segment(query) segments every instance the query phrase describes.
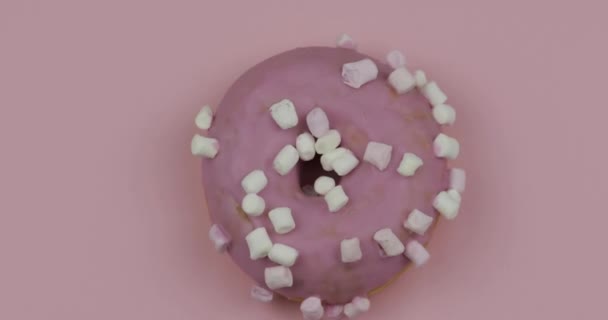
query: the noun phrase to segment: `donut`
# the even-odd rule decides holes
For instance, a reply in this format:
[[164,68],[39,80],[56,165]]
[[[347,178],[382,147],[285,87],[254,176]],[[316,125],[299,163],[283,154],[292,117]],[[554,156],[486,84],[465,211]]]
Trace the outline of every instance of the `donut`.
[[277,296],[300,302],[305,319],[346,316],[350,318],[370,308],[369,295],[389,283],[408,267],[424,265],[430,256],[426,248],[438,219],[454,219],[458,213],[464,188],[464,169],[450,168],[449,163],[458,156],[460,147],[456,139],[442,132],[443,128],[454,123],[455,113],[442,90],[421,71],[410,72],[405,65],[403,55],[397,51],[390,52],[384,62],[357,51],[350,38],[341,37],[339,47],[302,47],[276,55],[247,70],[228,90],[215,112],[208,105],[202,108],[195,121],[203,133],[195,135],[191,142],[192,153],[202,157],[202,180],[212,225],[208,235],[218,251],[225,252],[255,283],[250,295],[265,303]]

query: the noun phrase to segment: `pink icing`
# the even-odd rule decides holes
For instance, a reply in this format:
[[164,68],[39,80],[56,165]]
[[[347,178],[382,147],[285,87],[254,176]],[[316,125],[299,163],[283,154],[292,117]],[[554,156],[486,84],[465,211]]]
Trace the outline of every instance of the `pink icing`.
[[[292,50],[273,57],[250,69],[233,84],[221,102],[209,135],[219,140],[223,148],[214,159],[203,159],[203,178],[211,220],[222,227],[233,239],[228,252],[238,266],[259,284],[264,286],[264,268],[275,265],[267,259],[251,261],[244,235],[257,227],[265,226],[273,242],[285,244],[297,249],[301,257],[292,268],[293,286],[276,290],[279,294],[291,298],[318,296],[327,304],[344,304],[386,283],[411,262],[404,256],[382,257],[378,246],[372,238],[375,232],[389,227],[404,244],[413,239],[423,244],[428,242],[430,229],[423,237],[409,232],[401,226],[413,208],[437,217],[432,205],[434,196],[448,187],[448,172],[445,159],[434,157],[433,140],[440,131],[432,116],[429,102],[416,90],[397,96],[385,81],[392,68],[375,60],[379,70],[378,78],[355,90],[342,82],[341,65],[369,57],[356,51],[340,48],[310,47]],[[360,160],[369,141],[380,141],[393,146],[393,156],[386,170],[381,172],[368,163],[363,162],[339,181],[350,199],[347,205],[337,213],[329,213],[324,199],[302,191],[299,180],[301,162],[285,176],[281,176],[273,169],[272,162],[278,151],[287,144],[294,144],[297,136],[307,130],[306,121],[300,121],[294,129],[282,130],[274,124],[268,110],[270,105],[286,98],[294,102],[300,120],[305,119],[308,112],[319,105],[326,112],[332,129],[337,129],[342,134],[342,146],[351,149]],[[245,194],[239,182],[245,175],[258,168],[265,172],[269,181],[267,187],[258,194],[266,200],[266,211],[284,206],[291,207],[296,226],[290,233],[280,235],[274,232],[266,213],[257,217],[247,217],[238,206]],[[346,264],[340,261],[340,240],[359,237],[363,256],[360,261]],[[404,178],[395,171],[404,152],[413,152],[425,162],[413,177]],[[313,176],[302,180],[315,181]]]

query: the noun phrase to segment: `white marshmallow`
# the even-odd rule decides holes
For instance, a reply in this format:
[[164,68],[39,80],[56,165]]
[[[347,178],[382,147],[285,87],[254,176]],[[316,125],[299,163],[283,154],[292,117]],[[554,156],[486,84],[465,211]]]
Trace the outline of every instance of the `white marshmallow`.
[[349,318],[353,318],[363,313],[367,312],[370,308],[371,304],[368,298],[360,297],[355,297],[352,301],[344,306],[344,314]]
[[341,138],[340,133],[336,130],[330,130],[318,139],[315,144],[315,148],[316,152],[322,155],[334,150],[339,146],[341,142]]
[[316,154],[315,149],[315,139],[311,134],[307,133],[302,133],[297,137],[296,142],[296,148],[299,154],[301,160],[306,161],[312,160]]
[[348,34],[344,33],[339,35],[336,41],[336,46],[341,48],[352,49],[356,49],[357,45],[355,41],[348,35]]
[[451,195],[447,191],[442,191],[435,197],[433,202],[433,206],[445,219],[451,220],[455,218],[458,214],[459,209],[460,205],[460,200]]
[[430,259],[430,255],[424,246],[423,246],[418,242],[412,239],[406,246],[405,256],[409,258],[414,264],[417,267],[421,266],[426,263]]
[[401,254],[404,252],[405,248],[403,244],[399,239],[392,231],[389,227],[378,231],[374,234],[373,239],[380,245],[384,252],[388,256],[396,256]]
[[213,117],[213,112],[212,108],[208,105],[206,105],[202,107],[202,108],[199,112],[195,118],[195,123],[198,128],[204,130],[206,130],[210,128],[212,123]]
[[453,199],[459,202],[461,202],[461,196],[459,192],[457,190],[453,189],[449,189],[447,192]]
[[268,287],[272,290],[288,287],[291,287],[293,284],[293,277],[291,271],[288,267],[280,266],[270,267],[266,268],[264,273],[265,277],[265,282]]
[[328,206],[329,212],[336,212],[342,208],[348,203],[349,199],[343,190],[342,186],[336,186],[327,193],[324,198]]
[[226,251],[231,242],[231,238],[229,234],[224,231],[219,225],[213,224],[209,231],[209,238],[213,243],[215,248],[218,252],[222,253]]
[[363,160],[370,163],[380,170],[382,171],[386,169],[390,161],[391,157],[392,150],[392,146],[382,143],[372,141],[368,143],[364,155]]
[[343,82],[347,85],[353,88],[359,88],[363,85],[371,81],[376,79],[378,74],[378,69],[375,63],[370,59],[367,58],[362,60],[354,62],[344,64],[342,70]]
[[342,155],[332,162],[332,167],[335,172],[340,176],[344,176],[351,172],[359,163],[359,161],[352,152],[347,152]]
[[310,111],[307,115],[306,120],[308,128],[312,135],[317,138],[321,137],[329,131],[329,121],[327,116],[323,109],[316,107]]
[[241,184],[242,187],[246,193],[257,193],[263,190],[266,186],[268,182],[267,178],[265,174],[262,170],[253,170],[242,179]]
[[219,150],[219,143],[216,139],[212,138],[205,137],[197,134],[195,134],[191,142],[191,153],[196,156],[201,156],[207,158],[211,158],[209,159],[215,158]]
[[245,196],[242,201],[241,206],[244,212],[251,216],[259,216],[264,212],[265,208],[265,202],[263,198],[254,193],[250,193]]
[[287,145],[282,148],[274,159],[273,164],[274,169],[281,175],[283,176],[290,172],[294,167],[297,163],[299,159],[299,154],[297,150],[293,145]]
[[248,234],[245,239],[249,249],[251,260],[257,260],[266,257],[270,251],[272,247],[272,243],[264,226],[259,228],[255,229]]
[[344,305],[330,305],[325,307],[325,317],[328,319],[338,319],[342,314],[344,309]]
[[432,217],[425,214],[417,209],[412,210],[404,223],[404,228],[412,231],[422,236],[428,229],[431,226],[434,219]]
[[401,51],[397,50],[393,50],[389,52],[388,52],[386,56],[386,59],[391,68],[396,69],[405,66],[406,62],[405,57]]
[[299,254],[297,250],[289,246],[281,244],[275,243],[268,254],[268,258],[272,261],[278,264],[283,266],[290,267],[294,265],[297,259]]
[[270,291],[264,288],[257,286],[253,286],[250,291],[250,294],[251,298],[264,303],[271,302],[273,299],[274,294]]
[[390,73],[388,80],[389,83],[392,87],[398,94],[402,94],[407,92],[414,88],[416,84],[414,76],[404,67],[399,67]]
[[359,239],[355,237],[350,239],[345,239],[341,241],[341,261],[344,263],[350,263],[355,262],[361,260],[362,256],[362,252],[360,247],[360,243]]
[[281,234],[285,234],[291,232],[295,227],[295,222],[292,215],[291,209],[286,207],[273,208],[269,213],[269,218],[271,222],[276,233]]
[[457,158],[460,150],[460,146],[458,141],[456,139],[446,135],[441,132],[435,139],[433,145],[434,152],[436,156],[442,158],[453,159]]
[[284,99],[272,105],[269,110],[274,121],[278,124],[281,129],[287,129],[295,127],[298,123],[298,117],[293,102],[287,99]]
[[397,170],[400,175],[405,176],[413,176],[419,167],[423,166],[423,160],[415,154],[411,153],[404,153],[403,157]]
[[310,297],[301,302],[300,309],[303,315],[303,320],[319,320],[323,318],[324,313],[324,309],[321,302],[320,298],[316,297]]
[[444,104],[447,100],[447,96],[445,94],[439,87],[436,83],[436,82],[431,81],[433,82],[428,82],[421,90],[422,94],[427,98],[431,105],[435,106],[440,104]]
[[449,105],[445,104],[440,104],[432,107],[432,114],[436,122],[441,125],[451,125],[455,122],[456,118],[456,113],[453,107]]
[[460,193],[464,192],[465,191],[466,181],[466,175],[465,170],[458,168],[454,168],[450,170],[450,189],[454,189]]
[[328,193],[329,191],[335,187],[335,182],[333,178],[325,176],[320,176],[315,180],[314,187],[315,192],[320,195],[324,195]]
[[414,76],[416,84],[417,87],[420,88],[424,87],[427,83],[427,78],[425,72],[421,70],[417,70],[414,72]]
[[351,151],[345,148],[341,147],[336,149],[335,149],[321,156],[321,162],[322,168],[326,171],[332,171],[333,169],[333,162],[344,154],[344,153],[351,152]]

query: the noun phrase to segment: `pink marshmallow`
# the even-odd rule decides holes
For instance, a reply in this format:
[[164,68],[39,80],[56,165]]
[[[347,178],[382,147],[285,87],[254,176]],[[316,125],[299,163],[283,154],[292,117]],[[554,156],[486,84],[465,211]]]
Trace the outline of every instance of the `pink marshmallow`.
[[362,60],[350,63],[344,64],[342,70],[342,75],[344,83],[349,86],[355,88],[359,88],[363,85],[371,81],[376,79],[378,75],[378,69],[375,63],[370,59],[367,58]]
[[355,41],[347,34],[343,33],[344,34],[339,35],[336,41],[336,43],[337,47],[341,48],[352,49],[356,49],[357,45]]
[[324,309],[321,300],[317,297],[309,297],[302,302],[300,306],[301,311],[305,320],[319,320],[323,317],[324,313]]
[[213,243],[215,248],[218,252],[222,253],[226,251],[231,242],[231,238],[218,224],[213,224],[209,231],[209,238]]
[[366,148],[363,159],[365,161],[370,163],[382,171],[386,169],[390,161],[391,157],[392,150],[392,146],[385,144],[377,142],[369,142]]
[[450,170],[450,189],[454,189],[460,193],[464,192],[466,183],[466,175],[465,170],[458,168],[454,168]]
[[406,64],[405,58],[402,52],[398,50],[392,50],[387,54],[386,59],[389,65],[394,69],[396,69],[400,67],[402,67]]
[[270,291],[264,288],[257,286],[253,286],[250,292],[250,296],[254,299],[258,301],[266,303],[272,301],[273,299],[274,294]]
[[276,266],[274,267],[269,267],[265,269],[265,282],[268,287],[272,290],[288,287],[291,287],[293,284],[293,277],[291,271],[288,267],[280,266]]
[[326,134],[329,130],[329,121],[327,116],[323,109],[316,107],[309,112],[306,118],[307,125],[309,130],[314,137],[318,138]]
[[430,259],[430,255],[426,248],[416,241],[414,240],[409,242],[406,246],[405,254],[417,267],[421,266],[426,263]]
[[330,305],[332,306],[327,306],[325,309],[325,317],[328,319],[339,319],[344,309],[344,306],[342,305]]

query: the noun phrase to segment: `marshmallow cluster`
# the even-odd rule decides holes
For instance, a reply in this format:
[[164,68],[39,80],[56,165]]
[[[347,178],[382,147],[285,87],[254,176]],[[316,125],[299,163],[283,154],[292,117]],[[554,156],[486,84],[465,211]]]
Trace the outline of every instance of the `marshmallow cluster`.
[[350,87],[358,89],[365,84],[376,79],[378,75],[378,69],[375,63],[371,59],[367,58],[362,60],[354,62],[344,64],[342,70],[342,74],[343,82]]
[[254,299],[261,302],[267,303],[272,301],[274,296],[274,294],[270,291],[264,288],[257,286],[253,286],[250,291],[250,297]]
[[460,194],[455,190],[452,189],[448,191],[442,191],[434,198],[433,202],[433,206],[445,219],[451,220],[455,218],[458,214],[459,208],[460,208],[461,198]]
[[351,319],[365,312],[369,311],[371,304],[368,298],[362,297],[355,297],[352,301],[344,306],[344,314],[350,319]]
[[397,167],[397,172],[403,176],[413,176],[420,166],[421,167],[423,164],[423,160],[416,155],[412,153],[405,153],[402,159],[398,168]]
[[377,168],[382,171],[386,169],[391,159],[392,150],[392,146],[382,143],[372,141],[368,143],[364,155],[363,160],[373,165]]
[[344,263],[350,263],[355,262],[361,260],[362,256],[362,252],[360,246],[360,242],[358,238],[352,238],[350,239],[345,239],[341,241],[340,252],[341,250],[341,261]]
[[213,116],[213,111],[209,105],[206,105],[202,107],[202,108],[199,112],[195,118],[195,124],[199,129],[206,130],[210,128],[212,124]]
[[417,209],[412,210],[404,223],[404,228],[414,232],[422,236],[428,229],[432,225],[433,219],[432,217],[425,214]]
[[276,233],[280,234],[284,234],[288,233],[294,229],[295,229],[295,222],[292,215],[291,209],[286,207],[280,207],[271,210],[268,215],[271,222]]
[[288,267],[282,266],[275,266],[266,268],[264,273],[265,281],[266,285],[272,290],[288,287],[291,287],[293,284],[293,277],[291,271]]
[[295,127],[298,123],[298,117],[293,102],[287,99],[284,99],[272,105],[269,109],[272,117],[277,124],[281,129],[287,129]]
[[197,134],[195,134],[192,139],[191,144],[191,153],[196,156],[201,156],[205,158],[213,159],[217,154],[219,150],[219,143],[216,139],[212,138],[205,137]]
[[444,134],[438,134],[433,143],[433,149],[436,156],[442,158],[453,159],[457,158],[460,150],[460,145],[458,141],[454,138]]
[[257,260],[266,257],[272,248],[273,245],[264,226],[259,228],[255,229],[248,234],[245,239],[249,249],[251,260]]
[[322,305],[322,301],[317,297],[309,297],[304,300],[300,305],[300,309],[303,315],[304,320],[319,320],[323,318],[324,313],[324,309]]
[[231,236],[225,232],[219,225],[213,224],[209,231],[209,238],[213,243],[215,248],[218,252],[222,253],[226,251],[231,242]]
[[325,194],[324,198],[328,206],[329,212],[336,212],[343,208],[347,204],[349,200],[348,196],[346,195],[342,186],[336,186]]
[[424,246],[422,246],[418,241],[412,240],[406,245],[405,256],[411,260],[417,267],[421,266],[426,263],[430,259],[430,255]]
[[404,252],[405,248],[403,244],[399,239],[392,231],[389,227],[378,231],[374,234],[373,238],[380,246],[384,252],[387,257],[396,256],[401,254]]
[[300,156],[298,150],[294,146],[290,145],[285,145],[279,152],[276,156],[273,161],[273,167],[279,174],[283,176],[290,172],[294,168],[298,161]]
[[246,193],[257,193],[261,191],[267,186],[268,180],[265,174],[262,170],[254,170],[248,174],[242,179],[241,184],[242,187]]

